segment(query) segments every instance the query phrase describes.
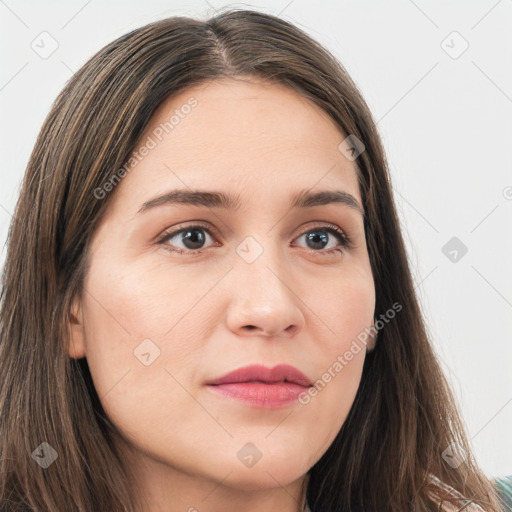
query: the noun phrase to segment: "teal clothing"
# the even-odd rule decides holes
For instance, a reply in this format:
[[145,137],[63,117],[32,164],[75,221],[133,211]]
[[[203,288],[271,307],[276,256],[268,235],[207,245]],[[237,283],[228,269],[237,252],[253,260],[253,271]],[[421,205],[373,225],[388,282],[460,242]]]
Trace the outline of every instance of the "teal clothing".
[[512,475],[507,476],[499,477],[492,478],[499,495],[503,501],[502,510],[504,512],[512,512]]

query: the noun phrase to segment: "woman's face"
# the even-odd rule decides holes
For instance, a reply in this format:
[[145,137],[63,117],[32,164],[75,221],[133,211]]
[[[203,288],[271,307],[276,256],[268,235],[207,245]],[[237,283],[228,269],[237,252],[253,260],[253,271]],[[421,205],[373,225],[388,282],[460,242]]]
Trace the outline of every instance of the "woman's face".
[[[352,350],[357,335],[373,324],[375,300],[373,279],[366,244],[355,163],[337,148],[346,137],[320,108],[285,86],[256,81],[226,79],[190,88],[168,99],[152,117],[128,169],[101,190],[116,189],[113,198],[93,237],[84,293],[75,303],[70,356],[87,358],[94,384],[107,415],[119,430],[121,443],[140,459],[153,483],[170,475],[184,482],[186,476],[210,482],[209,490],[222,481],[221,487],[248,491],[284,487],[301,478],[323,455],[343,425],[359,387],[366,348]],[[239,368],[258,364],[270,369],[283,364],[297,368],[311,382],[322,381],[315,394],[296,384],[262,383],[215,386],[207,384]],[[340,191],[354,200],[292,204],[300,195],[322,192]],[[231,199],[227,206],[210,197],[204,206],[203,191]],[[352,241],[346,247],[332,226]],[[275,373],[270,380],[283,381],[286,375]],[[90,201],[102,200],[100,190]],[[171,192],[182,191],[172,202]]]

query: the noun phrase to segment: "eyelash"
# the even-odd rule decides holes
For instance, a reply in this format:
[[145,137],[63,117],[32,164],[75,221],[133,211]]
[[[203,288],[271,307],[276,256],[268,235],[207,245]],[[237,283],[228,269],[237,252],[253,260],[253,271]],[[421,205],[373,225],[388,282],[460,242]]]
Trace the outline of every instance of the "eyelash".
[[[312,227],[300,234],[297,238],[301,237],[310,232],[315,230],[324,231],[334,234],[340,244],[339,246],[326,250],[305,249],[310,253],[317,255],[334,255],[335,252],[342,252],[353,247],[353,243],[350,237],[334,224],[327,223],[322,225]],[[171,252],[183,255],[198,255],[207,249],[190,250],[186,250],[179,248],[171,248],[166,242],[178,234],[186,230],[201,229],[205,231],[214,239],[211,228],[205,225],[199,223],[186,226],[179,226],[171,231],[164,232],[156,242]],[[344,249],[342,251],[340,247]]]

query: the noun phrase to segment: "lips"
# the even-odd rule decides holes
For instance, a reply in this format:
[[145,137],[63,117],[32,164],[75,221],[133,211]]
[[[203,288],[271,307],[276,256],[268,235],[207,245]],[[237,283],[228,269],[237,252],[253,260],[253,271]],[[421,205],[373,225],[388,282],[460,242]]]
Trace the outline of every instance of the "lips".
[[255,382],[270,384],[281,383],[286,382],[309,388],[312,384],[311,380],[303,373],[296,368],[286,364],[281,364],[271,368],[259,365],[252,365],[238,369],[208,383],[210,385],[216,385],[242,383]]
[[289,365],[282,364],[270,369],[259,365],[254,365],[238,369],[208,383],[208,388],[217,395],[229,401],[233,400],[252,407],[270,409],[279,409],[297,403],[298,398],[312,386],[310,379],[297,369]]

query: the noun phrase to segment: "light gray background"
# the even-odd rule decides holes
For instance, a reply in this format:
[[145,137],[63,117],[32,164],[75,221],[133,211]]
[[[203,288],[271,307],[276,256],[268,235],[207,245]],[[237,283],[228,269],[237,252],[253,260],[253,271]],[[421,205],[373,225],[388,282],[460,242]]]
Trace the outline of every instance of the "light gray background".
[[[489,475],[512,474],[512,268],[512,152],[512,0],[458,1],[334,1],[278,0],[233,4],[277,14],[303,28],[337,56],[359,86],[374,115],[387,150],[398,208],[401,216],[413,271],[429,330],[463,414],[478,462]],[[185,2],[175,0],[31,2],[0,0],[1,63],[0,68],[0,155],[0,210],[1,266],[5,258],[5,237],[21,179],[38,132],[51,104],[70,76],[97,50],[123,33],[158,19],[177,14],[205,17],[228,3],[217,0]],[[30,45],[51,48],[48,36],[39,36],[45,30],[59,43],[55,52],[44,60]],[[441,250],[454,235],[468,247],[468,254],[445,252]]]

